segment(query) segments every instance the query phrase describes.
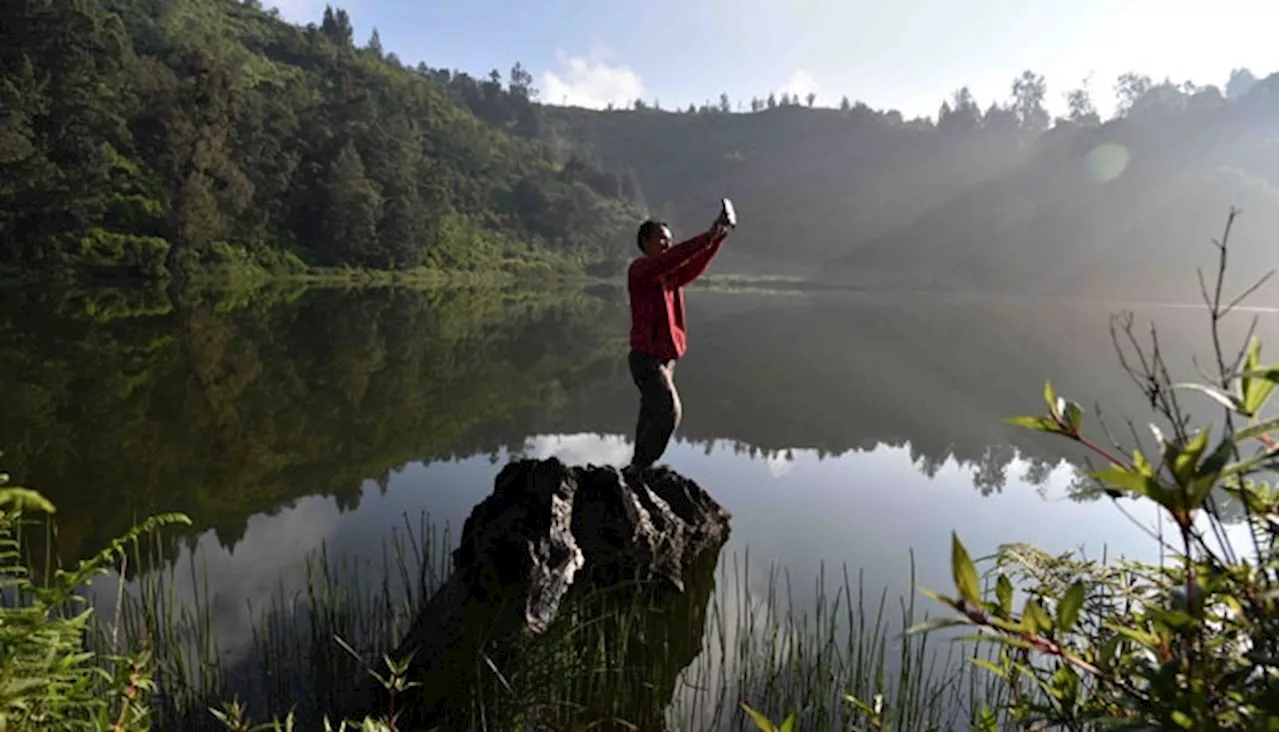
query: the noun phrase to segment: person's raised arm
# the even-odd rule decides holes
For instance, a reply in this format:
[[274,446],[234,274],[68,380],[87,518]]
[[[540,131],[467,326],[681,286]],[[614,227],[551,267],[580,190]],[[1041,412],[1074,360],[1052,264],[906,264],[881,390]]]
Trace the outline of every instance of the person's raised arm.
[[655,256],[647,256],[639,259],[631,266],[630,277],[643,282],[651,282],[656,281],[679,270],[681,266],[713,244],[713,231],[707,231],[671,247]]
[[704,273],[719,250],[722,243],[727,235],[727,232],[721,231],[717,233],[713,233],[710,245],[705,248],[699,250],[687,260],[676,270],[675,275],[676,284],[681,287],[688,285]]

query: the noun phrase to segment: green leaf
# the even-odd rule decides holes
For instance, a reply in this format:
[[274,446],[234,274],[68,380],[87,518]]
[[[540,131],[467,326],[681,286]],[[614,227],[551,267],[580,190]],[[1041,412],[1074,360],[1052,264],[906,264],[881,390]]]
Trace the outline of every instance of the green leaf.
[[1002,616],[1007,618],[1012,613],[1013,607],[1013,588],[1011,583],[1005,575],[1001,574],[998,578],[997,582],[996,591],[998,601]]
[[0,506],[14,504],[17,509],[31,509],[50,514],[56,513],[54,505],[36,491],[30,489],[15,487],[0,488]]
[[[1149,607],[1146,613],[1154,619],[1174,630],[1184,631],[1192,628],[1198,624],[1194,617],[1181,609],[1166,609]],[[1180,596],[1180,603],[1182,607],[1186,607],[1186,598],[1184,592]]]
[[1241,376],[1247,376],[1251,378],[1260,378],[1273,384],[1277,384],[1277,380],[1280,379],[1280,367],[1274,366],[1270,367],[1255,369],[1245,371]]
[[1134,641],[1147,648],[1153,648],[1159,645],[1159,638],[1153,634],[1149,633],[1130,627],[1113,623],[1105,623],[1106,627],[1122,636]]
[[1050,684],[1056,698],[1068,703],[1068,708],[1073,707],[1078,697],[1079,685],[1079,678],[1069,665],[1063,663],[1051,678]]
[[1050,380],[1046,380],[1043,392],[1043,396],[1048,409],[1050,413],[1056,416],[1057,401]]
[[1226,395],[1220,391],[1202,384],[1194,383],[1181,383],[1172,385],[1174,389],[1184,389],[1198,391],[1209,397],[1224,407],[1234,411],[1240,411],[1242,406],[1239,401],[1233,396]]
[[747,704],[744,701],[741,706],[751,717],[759,732],[778,732],[777,728],[774,724],[768,717],[752,708]]
[[1074,629],[1076,623],[1085,598],[1085,587],[1081,581],[1076,581],[1068,589],[1058,605],[1057,612],[1057,628],[1064,633],[1069,632]]
[[1176,494],[1162,483],[1154,474],[1144,460],[1135,460],[1135,468],[1131,470],[1116,466],[1099,471],[1088,473],[1089,476],[1120,489],[1127,490],[1136,495],[1149,498],[1172,512],[1176,507]]
[[1275,389],[1280,378],[1280,370],[1276,367],[1263,368],[1259,366],[1261,359],[1261,342],[1257,337],[1251,337],[1243,370],[1240,376],[1239,398],[1241,403],[1240,411],[1252,417],[1259,411]]
[[1039,632],[1052,630],[1054,626],[1053,620],[1044,609],[1042,605],[1034,598],[1029,598],[1024,606],[1023,617],[1023,625],[1029,632]]
[[1154,468],[1141,451],[1135,448],[1132,453],[1133,461],[1133,469],[1141,475],[1148,477],[1154,476],[1155,472]]
[[925,633],[942,628],[973,624],[967,618],[957,617],[946,617],[944,618],[936,618],[925,620],[910,627],[903,632],[903,636]]
[[927,597],[943,604],[950,605],[954,605],[954,601],[950,598],[942,595],[928,588],[917,585],[916,590]]
[[1060,431],[1059,426],[1051,419],[1047,417],[1040,417],[1021,416],[1003,419],[1007,423],[1016,426],[1028,428],[1040,431],[1051,432],[1056,432]]
[[1171,713],[1171,718],[1173,722],[1183,729],[1192,729],[1194,725],[1193,720],[1183,712],[1179,710],[1173,710]]
[[1261,409],[1276,387],[1273,381],[1258,379],[1250,379],[1244,383],[1242,398],[1242,412],[1251,417]]
[[1194,477],[1199,478],[1208,477],[1216,479],[1233,454],[1235,439],[1231,437],[1227,437],[1222,440],[1211,454],[1200,465],[1194,472]]
[[794,732],[796,721],[796,713],[793,712],[784,719],[779,732]]
[[1081,426],[1083,411],[1080,405],[1074,401],[1058,398],[1058,412],[1063,422],[1067,427],[1071,434],[1078,434]]
[[1176,453],[1169,466],[1179,485],[1185,485],[1194,474],[1194,470],[1208,443],[1208,429],[1203,429],[1198,432],[1187,444]]
[[971,732],[999,732],[999,727],[998,720],[995,714],[988,705],[984,703],[976,719],[972,723],[970,727]]
[[1100,470],[1089,472],[1089,477],[1108,485],[1141,495],[1146,495],[1147,482],[1146,477],[1133,470],[1118,466],[1114,466]]
[[1221,471],[1220,478],[1224,478],[1240,474],[1249,474],[1257,467],[1270,461],[1274,461],[1277,457],[1278,451],[1275,447],[1265,452],[1243,461],[1229,465]]
[[874,697],[872,705],[851,694],[846,694],[843,699],[848,703],[853,705],[862,712],[874,720],[879,718],[882,710],[883,702],[883,696],[878,694]]
[[988,670],[999,678],[1004,679],[1008,677],[1005,671],[986,659],[978,657],[971,657],[970,662],[977,666]]
[[1216,484],[1216,476],[1210,476],[1194,479],[1188,487],[1188,510],[1196,510],[1202,508]]
[[1098,653],[1097,660],[1098,665],[1104,670],[1109,668],[1122,640],[1122,636],[1118,635],[1113,635],[1104,643]]
[[976,633],[957,636],[950,639],[950,643],[1000,643],[1001,634],[991,633]]
[[957,590],[962,598],[974,607],[981,607],[980,586],[977,572],[967,552],[953,530],[952,561],[953,576]]
[[1244,428],[1238,431],[1233,435],[1233,439],[1238,442],[1252,439],[1280,430],[1280,420],[1275,418]]

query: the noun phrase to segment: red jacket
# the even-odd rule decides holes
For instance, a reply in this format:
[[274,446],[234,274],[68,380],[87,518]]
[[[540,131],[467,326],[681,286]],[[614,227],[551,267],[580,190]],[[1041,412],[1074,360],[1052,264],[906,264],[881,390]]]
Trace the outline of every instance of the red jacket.
[[719,249],[725,235],[715,237],[708,231],[669,248],[657,256],[642,256],[631,263],[628,273],[628,287],[632,314],[631,349],[662,359],[680,359],[687,349],[683,288],[704,272]]

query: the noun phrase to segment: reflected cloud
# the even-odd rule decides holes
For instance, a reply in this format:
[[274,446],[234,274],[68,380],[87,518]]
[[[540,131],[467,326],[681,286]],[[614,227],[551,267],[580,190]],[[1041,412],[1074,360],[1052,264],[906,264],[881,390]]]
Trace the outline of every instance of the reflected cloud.
[[[251,518],[243,536],[232,549],[224,549],[214,531],[207,531],[179,550],[164,573],[166,583],[172,587],[174,599],[183,608],[194,613],[207,591],[212,629],[226,660],[233,664],[242,659],[251,647],[255,622],[275,597],[291,598],[304,589],[306,584],[305,567],[307,555],[318,551],[346,517],[331,498],[307,498],[272,515],[261,515]],[[119,572],[113,572],[90,586],[88,594],[108,622],[114,617],[114,599],[119,589]],[[125,585],[126,592],[136,595],[141,579],[133,577]]]
[[790,473],[793,467],[791,453],[781,451],[768,457],[765,461],[768,471],[775,479],[786,475]]
[[630,461],[632,454],[632,442],[621,435],[600,435],[581,433],[566,435],[542,435],[529,438],[526,442],[525,454],[529,457],[539,459],[555,457],[570,465],[611,465],[620,467],[625,465]]

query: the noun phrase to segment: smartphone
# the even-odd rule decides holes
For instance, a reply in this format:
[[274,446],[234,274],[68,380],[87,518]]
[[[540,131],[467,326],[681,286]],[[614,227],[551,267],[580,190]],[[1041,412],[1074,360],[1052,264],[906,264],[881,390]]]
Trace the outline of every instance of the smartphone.
[[721,205],[722,205],[721,216],[728,226],[732,228],[736,227],[736,212],[731,200],[727,198],[722,198]]

